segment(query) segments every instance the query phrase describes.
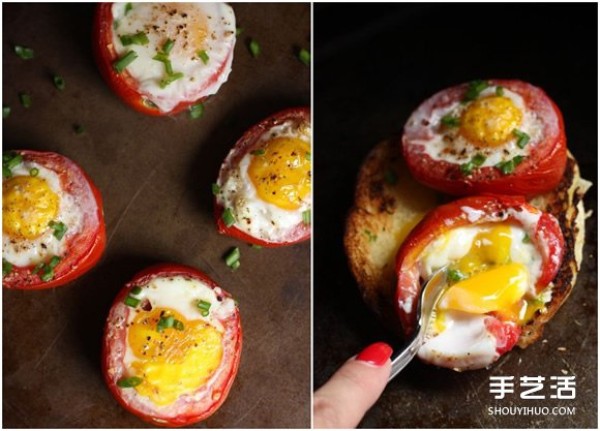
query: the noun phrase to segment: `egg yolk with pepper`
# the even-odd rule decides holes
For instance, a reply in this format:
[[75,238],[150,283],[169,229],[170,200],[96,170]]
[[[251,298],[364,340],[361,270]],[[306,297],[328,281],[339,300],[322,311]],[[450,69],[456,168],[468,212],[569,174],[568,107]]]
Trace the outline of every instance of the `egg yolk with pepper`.
[[16,238],[35,239],[44,233],[51,221],[55,219],[58,213],[60,201],[59,196],[52,190],[47,181],[39,177],[25,176],[17,176],[3,182],[3,230],[9,237]]
[[496,147],[505,143],[513,137],[513,131],[519,127],[523,117],[523,113],[514,103],[510,98],[499,96],[487,96],[474,101],[462,112],[460,123],[460,132],[464,138],[475,145],[486,147]]
[[[188,320],[175,310],[157,307],[148,312],[140,310],[130,324],[128,332],[128,344],[136,358],[131,364],[133,374],[142,378],[142,382],[134,388],[139,394],[147,397],[157,405],[168,405],[176,401],[180,395],[192,392],[204,384],[219,366],[223,355],[222,334],[214,327],[204,320]],[[170,316],[181,324],[166,328],[159,328],[159,321]]]
[[248,174],[260,198],[265,201],[285,210],[295,210],[301,207],[304,200],[311,190],[311,172],[310,149],[309,143],[301,139],[286,137],[277,137],[269,141],[258,149],[252,152],[253,156],[248,168]]

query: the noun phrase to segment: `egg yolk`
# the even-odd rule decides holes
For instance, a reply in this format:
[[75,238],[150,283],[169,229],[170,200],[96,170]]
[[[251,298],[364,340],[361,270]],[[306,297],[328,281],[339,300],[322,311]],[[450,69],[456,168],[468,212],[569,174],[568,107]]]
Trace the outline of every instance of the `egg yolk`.
[[258,150],[253,151],[253,156],[248,168],[248,174],[260,198],[265,201],[285,210],[296,210],[302,205],[303,199],[311,192],[311,168],[309,143],[300,139],[279,137],[269,141]]
[[518,128],[521,123],[523,114],[510,98],[499,96],[487,96],[474,101],[466,108],[462,114],[460,124],[460,131],[464,138],[476,145],[487,147],[495,147],[506,143],[513,135],[513,130]]
[[154,11],[152,21],[155,25],[147,26],[148,31],[155,31],[160,38],[164,38],[161,46],[168,40],[175,41],[174,53],[183,53],[191,58],[197,57],[198,50],[204,49],[208,33],[207,18],[197,6],[196,4],[176,3],[169,3],[165,4],[153,4]]
[[38,177],[24,176],[17,176],[3,182],[3,230],[9,237],[16,238],[34,239],[38,237],[48,229],[48,224],[55,219],[58,213],[60,199],[44,179]]
[[[210,324],[202,320],[187,321],[180,313],[173,310],[158,307],[148,312],[140,311],[130,324],[128,332],[128,343],[136,359],[130,364],[135,375],[142,378],[142,383],[134,388],[139,394],[147,397],[157,405],[167,405],[176,401],[179,396],[196,390],[208,380],[221,363],[223,353],[222,334]],[[183,324],[183,330],[172,327],[158,331],[158,322],[169,315]]]

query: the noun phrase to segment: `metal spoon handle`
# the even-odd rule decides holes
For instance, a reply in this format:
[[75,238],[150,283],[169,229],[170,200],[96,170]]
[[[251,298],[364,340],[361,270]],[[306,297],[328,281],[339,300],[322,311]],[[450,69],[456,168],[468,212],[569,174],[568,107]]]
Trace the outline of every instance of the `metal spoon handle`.
[[395,352],[392,356],[392,366],[390,376],[388,382],[390,381],[406,367],[415,356],[417,354],[418,350],[422,343],[422,335],[419,330],[419,332],[416,337],[404,348]]

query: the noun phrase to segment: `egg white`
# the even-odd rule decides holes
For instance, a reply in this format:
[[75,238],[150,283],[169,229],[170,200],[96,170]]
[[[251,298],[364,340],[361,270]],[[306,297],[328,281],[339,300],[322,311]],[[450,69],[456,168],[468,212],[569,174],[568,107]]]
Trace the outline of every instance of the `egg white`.
[[[115,26],[112,42],[119,57],[132,50],[139,56],[125,69],[138,82],[140,91],[163,112],[169,112],[182,101],[193,101],[216,93],[227,80],[230,73],[236,36],[236,24],[234,10],[226,3],[171,3],[164,9],[156,3],[131,3],[132,8],[126,13],[126,3],[115,3],[111,9]],[[202,47],[194,47],[194,51],[204,50],[210,56],[206,65],[197,55],[191,55],[188,49],[184,49],[185,40],[181,37],[174,39],[175,45],[169,56],[174,72],[184,72],[184,77],[175,81],[164,88],[160,88],[159,83],[165,76],[165,67],[163,63],[152,58],[161,50],[167,35],[177,33],[177,26],[189,23],[193,18],[194,14],[198,14],[206,18],[207,28],[207,35]],[[119,36],[135,34],[144,30],[150,42],[145,46],[135,45],[123,46]],[[177,10],[174,15],[168,13],[173,10]],[[162,33],[162,29],[167,29],[168,33]],[[155,24],[159,30],[152,29]],[[216,77],[215,82],[209,82]],[[218,72],[224,64],[223,70]]]
[[62,188],[59,176],[53,171],[33,161],[24,161],[11,170],[13,177],[22,176],[30,176],[30,170],[36,167],[39,171],[37,177],[46,181],[51,189],[59,198],[59,212],[53,221],[65,223],[67,230],[61,241],[55,237],[51,228],[46,229],[41,236],[33,239],[17,238],[10,237],[7,233],[3,232],[3,258],[15,266],[26,267],[47,261],[52,256],[64,256],[70,238],[80,233],[83,225],[84,215],[75,198]]
[[[294,210],[286,210],[261,199],[248,173],[248,168],[252,160],[252,155],[248,153],[243,156],[239,164],[231,167],[217,182],[220,188],[217,200],[224,208],[231,208],[236,218],[235,227],[254,237],[269,241],[278,242],[285,240],[291,230],[303,221],[302,213],[312,208],[312,191],[305,196],[299,208]],[[256,147],[267,141],[280,137],[297,138],[310,143],[312,129],[307,124],[299,128],[295,121],[288,121],[271,128],[258,139]]]

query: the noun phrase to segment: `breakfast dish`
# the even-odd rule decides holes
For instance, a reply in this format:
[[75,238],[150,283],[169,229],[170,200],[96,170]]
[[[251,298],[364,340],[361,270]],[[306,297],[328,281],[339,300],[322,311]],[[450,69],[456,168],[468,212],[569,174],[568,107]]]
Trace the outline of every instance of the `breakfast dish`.
[[567,150],[562,114],[552,100],[539,88],[525,82],[513,80],[479,80],[449,88],[439,92],[425,101],[415,110],[406,123],[402,143],[403,154],[410,171],[417,180],[428,186],[445,193],[456,195],[470,195],[489,192],[529,196],[553,190],[562,178],[565,167]]
[[191,107],[217,92],[230,75],[236,36],[236,24],[233,9],[225,3],[103,3],[97,6],[94,24],[94,48],[96,61],[103,76],[115,93],[136,110],[151,115],[172,115]]
[[151,267],[137,274],[123,288],[117,296],[108,315],[104,335],[102,364],[105,379],[109,389],[122,406],[145,421],[157,425],[175,427],[188,425],[205,419],[214,413],[224,402],[234,381],[239,365],[242,342],[242,334],[239,311],[232,297],[203,273],[193,268],[172,264],[164,264]]
[[43,289],[63,285],[81,276],[96,264],[104,251],[106,240],[102,200],[99,192],[84,171],[71,160],[57,153],[20,150],[3,153],[3,286],[10,289]]
[[262,121],[250,129],[239,139],[222,164],[217,181],[213,186],[213,193],[215,197],[215,217],[219,232],[256,245],[274,247],[293,244],[310,239],[310,216],[312,204],[311,153],[311,130],[309,109],[304,107],[284,110]]

